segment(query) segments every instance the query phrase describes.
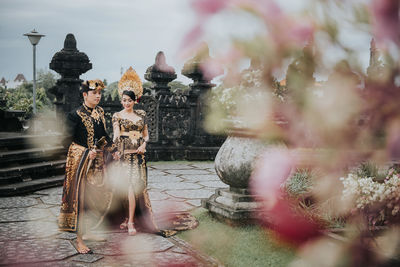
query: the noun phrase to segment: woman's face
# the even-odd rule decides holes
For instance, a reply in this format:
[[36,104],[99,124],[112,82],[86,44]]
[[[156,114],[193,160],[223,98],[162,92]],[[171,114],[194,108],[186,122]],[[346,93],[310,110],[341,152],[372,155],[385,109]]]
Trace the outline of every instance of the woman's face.
[[128,95],[123,95],[122,98],[121,102],[124,108],[124,109],[128,109],[128,110],[132,109],[135,103],[134,102]]

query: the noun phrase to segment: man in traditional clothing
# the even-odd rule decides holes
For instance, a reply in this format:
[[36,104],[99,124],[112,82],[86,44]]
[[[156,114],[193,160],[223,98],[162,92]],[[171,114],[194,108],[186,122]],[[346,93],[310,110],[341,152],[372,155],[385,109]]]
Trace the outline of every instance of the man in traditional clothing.
[[105,86],[101,80],[92,80],[82,83],[81,90],[84,100],[83,105],[69,113],[67,119],[67,134],[71,136],[72,140],[68,150],[66,166],[66,173],[63,188],[63,194],[59,219],[58,223],[60,230],[75,232],[77,233],[77,244],[76,248],[79,253],[85,254],[93,252],[85,245],[82,237],[84,233],[99,226],[103,220],[106,213],[110,207],[112,196],[112,191],[107,189],[107,184],[104,179],[104,166],[105,152],[111,152],[114,159],[119,159],[119,152],[106,132],[104,112],[102,108],[97,106],[101,98],[101,92]]

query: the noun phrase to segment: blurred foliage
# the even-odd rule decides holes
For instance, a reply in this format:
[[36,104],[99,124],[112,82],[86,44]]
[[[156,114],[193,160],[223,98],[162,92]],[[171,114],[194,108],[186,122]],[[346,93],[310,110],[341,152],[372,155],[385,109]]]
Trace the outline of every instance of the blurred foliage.
[[[33,82],[25,82],[16,88],[12,88],[2,89],[2,93],[7,101],[6,106],[7,109],[16,110],[21,110],[26,112],[25,117],[26,118],[32,117],[33,107]],[[38,70],[37,74],[36,93],[36,103],[37,111],[42,113],[45,112],[52,111],[54,108],[53,104],[54,96],[47,91],[56,84],[56,80],[58,76],[52,72],[43,70]]]
[[313,181],[312,172],[308,169],[297,169],[295,173],[285,182],[285,190],[290,197],[299,198],[299,199],[310,194],[312,189]]
[[388,170],[385,168],[380,168],[377,164],[367,161],[369,162],[362,162],[358,168],[354,171],[357,177],[364,178],[371,177],[375,181],[379,182],[383,182],[385,178],[386,178],[388,174]]

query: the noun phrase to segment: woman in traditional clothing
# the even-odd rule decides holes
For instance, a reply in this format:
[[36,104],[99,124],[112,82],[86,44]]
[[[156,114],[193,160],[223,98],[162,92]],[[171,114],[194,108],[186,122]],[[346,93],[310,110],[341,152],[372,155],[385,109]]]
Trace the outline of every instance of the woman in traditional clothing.
[[125,218],[119,227],[122,229],[128,228],[128,235],[136,235],[135,223],[137,222],[142,230],[168,236],[175,234],[179,230],[194,229],[198,223],[194,217],[189,214],[179,214],[179,219],[175,219],[173,225],[173,229],[164,230],[160,230],[155,222],[149,197],[147,190],[147,169],[145,155],[147,144],[149,140],[149,134],[145,110],[135,110],[134,106],[142,95],[143,91],[142,84],[139,77],[131,66],[122,77],[118,85],[118,89],[122,105],[124,109],[114,114],[112,118],[114,135],[114,142],[117,146],[121,156],[120,170],[122,170],[122,178],[127,186],[124,186],[127,190],[125,198]]
[[58,225],[61,230],[75,232],[77,233],[77,244],[76,248],[78,252],[84,254],[91,253],[91,250],[87,247],[83,241],[83,235],[101,223],[110,206],[112,198],[112,192],[105,187],[104,176],[104,151],[112,152],[114,159],[119,159],[119,152],[106,132],[104,112],[102,108],[97,106],[101,98],[101,92],[104,87],[102,80],[91,80],[83,83],[81,87],[81,92],[83,95],[84,101],[83,105],[72,111],[68,114],[66,124],[66,134],[72,139],[68,151],[66,165],[66,173],[63,188],[63,193]]

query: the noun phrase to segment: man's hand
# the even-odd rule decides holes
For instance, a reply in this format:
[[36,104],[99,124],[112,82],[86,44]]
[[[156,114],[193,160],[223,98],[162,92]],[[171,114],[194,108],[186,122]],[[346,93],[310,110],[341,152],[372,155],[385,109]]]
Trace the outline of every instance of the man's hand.
[[119,160],[121,156],[120,155],[119,151],[117,151],[112,154],[114,160]]
[[95,149],[91,150],[90,150],[89,154],[89,158],[90,160],[94,160],[96,157],[97,153]]

